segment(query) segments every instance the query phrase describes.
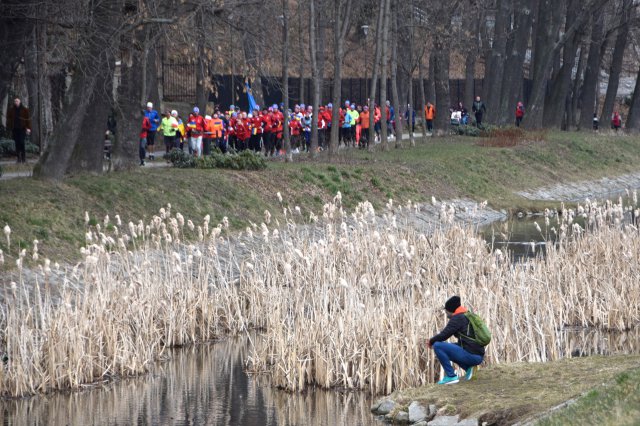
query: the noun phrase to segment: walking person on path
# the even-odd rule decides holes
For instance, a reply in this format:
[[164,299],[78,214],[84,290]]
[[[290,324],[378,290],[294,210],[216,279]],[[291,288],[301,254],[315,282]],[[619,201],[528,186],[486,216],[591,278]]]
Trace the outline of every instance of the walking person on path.
[[7,109],[6,122],[7,131],[11,132],[15,144],[15,148],[17,157],[17,163],[26,163],[26,150],[25,139],[31,132],[31,122],[29,110],[21,104],[21,99],[17,97],[14,100],[14,106]]
[[[466,314],[468,310],[461,305],[460,296],[453,296],[446,301],[444,309],[449,320],[444,329],[438,334],[429,339],[428,346],[432,348],[441,365],[445,372],[444,378],[440,380],[437,384],[451,384],[458,383],[460,379],[452,366],[451,362],[458,364],[465,372],[464,380],[471,380],[474,374],[474,367],[482,363],[485,352],[484,346],[477,341],[476,331]],[[445,342],[453,335],[459,339],[457,344]]]
[[473,104],[472,109],[473,113],[475,114],[476,122],[476,127],[480,128],[482,127],[482,123],[483,115],[486,111],[486,107],[483,101],[482,102],[480,96],[476,96],[476,98]]
[[139,151],[140,167],[145,165],[146,152],[148,133],[151,127],[151,123],[145,113],[142,118],[143,118],[140,135],[139,136]]
[[148,102],[146,106],[145,115],[149,120],[152,128],[148,131],[147,140],[147,150],[149,153],[149,159],[154,161],[155,157],[154,152],[155,138],[157,130],[160,125],[161,121],[160,116],[157,111],[153,109],[153,102]]

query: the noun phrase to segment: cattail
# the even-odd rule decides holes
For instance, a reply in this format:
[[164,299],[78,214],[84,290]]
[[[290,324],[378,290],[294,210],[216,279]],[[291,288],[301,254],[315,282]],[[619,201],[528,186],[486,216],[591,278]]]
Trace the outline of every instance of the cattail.
[[283,200],[282,196],[280,192],[276,192],[278,193],[276,194],[279,201],[281,204],[283,201]]
[[11,229],[8,224],[6,224],[3,230],[7,241],[7,246],[9,250],[10,248],[10,241]]
[[86,210],[84,216],[85,226],[88,226],[90,222],[90,217],[88,212]]

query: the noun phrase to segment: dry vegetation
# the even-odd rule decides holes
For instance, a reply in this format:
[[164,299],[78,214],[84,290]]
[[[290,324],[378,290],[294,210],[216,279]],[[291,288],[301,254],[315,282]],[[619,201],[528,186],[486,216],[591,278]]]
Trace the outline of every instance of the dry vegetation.
[[[23,279],[6,289],[2,306],[0,344],[9,357],[0,371],[0,394],[16,396],[76,387],[112,375],[132,375],[147,372],[153,361],[164,356],[165,349],[258,328],[265,334],[255,340],[246,366],[250,372],[270,374],[273,384],[295,392],[309,385],[366,389],[375,394],[432,382],[439,370],[432,353],[425,348],[424,341],[443,325],[445,319],[439,308],[448,295],[459,293],[467,304],[485,317],[495,337],[488,349],[487,362],[544,361],[570,356],[574,347],[563,328],[567,325],[623,330],[636,326],[640,317],[640,292],[636,284],[640,263],[640,243],[635,226],[624,224],[625,207],[621,203],[591,204],[545,217],[547,232],[558,235],[559,246],[549,246],[546,258],[513,265],[505,253],[493,252],[472,231],[453,224],[452,207],[441,203],[442,227],[427,235],[399,227],[394,211],[420,208],[415,205],[397,207],[390,201],[383,216],[378,215],[369,203],[361,203],[352,214],[342,210],[340,193],[319,216],[304,217],[298,207],[283,207],[286,224],[272,223],[269,211],[263,224],[251,224],[240,237],[228,238],[226,217],[218,226],[211,226],[207,217],[197,225],[166,207],[148,223],[122,224],[117,216],[92,227],[88,218],[83,262],[52,283],[57,268],[44,259],[37,280]],[[17,265],[28,255],[37,259],[39,254],[22,252]],[[578,216],[589,232],[574,221]],[[182,243],[188,237],[200,243]]]

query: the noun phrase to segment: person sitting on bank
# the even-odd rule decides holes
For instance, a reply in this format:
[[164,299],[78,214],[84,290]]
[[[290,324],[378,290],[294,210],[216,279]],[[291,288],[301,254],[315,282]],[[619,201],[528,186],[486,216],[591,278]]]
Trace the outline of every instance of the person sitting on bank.
[[[475,334],[470,322],[464,314],[468,311],[465,307],[461,306],[461,300],[459,296],[453,296],[446,301],[444,309],[449,320],[444,329],[438,334],[430,338],[428,342],[428,346],[433,348],[434,352],[445,372],[445,377],[440,380],[437,384],[453,384],[458,383],[460,379],[456,373],[451,363],[454,362],[460,366],[465,372],[464,380],[471,380],[475,372],[475,366],[481,364],[483,360],[485,351],[483,346],[475,341]],[[445,341],[454,335],[459,339],[457,344],[449,343]]]

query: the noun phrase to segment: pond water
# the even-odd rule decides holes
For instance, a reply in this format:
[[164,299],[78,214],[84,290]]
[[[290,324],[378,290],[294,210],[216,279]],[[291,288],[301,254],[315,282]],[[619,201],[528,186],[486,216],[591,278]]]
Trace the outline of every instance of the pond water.
[[247,426],[306,425],[326,426],[343,425],[382,425],[370,412],[371,396],[364,392],[345,392],[312,390],[299,394],[288,393],[272,388],[266,380],[250,377],[243,371],[244,361],[249,353],[245,338],[233,338],[209,344],[173,350],[169,361],[158,364],[151,373],[143,377],[128,379],[76,392],[57,393],[29,398],[0,401],[0,424],[11,425],[207,425],[243,425]]

